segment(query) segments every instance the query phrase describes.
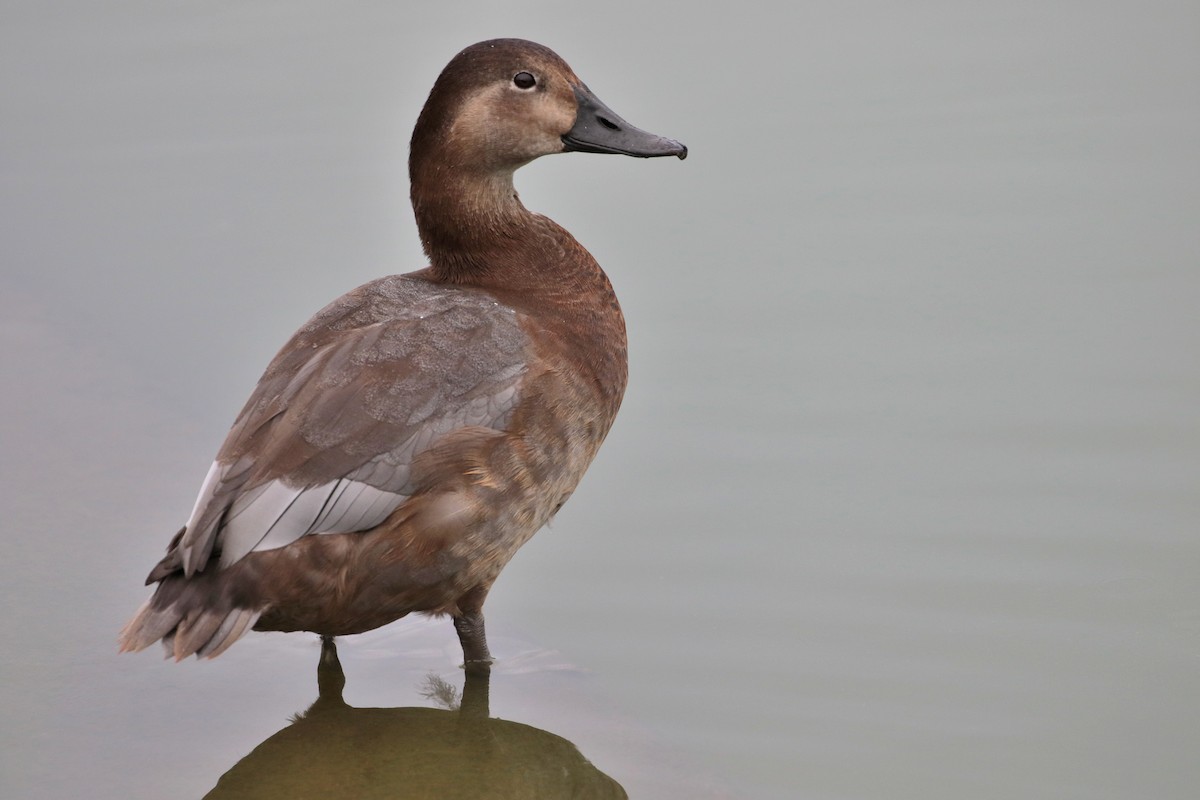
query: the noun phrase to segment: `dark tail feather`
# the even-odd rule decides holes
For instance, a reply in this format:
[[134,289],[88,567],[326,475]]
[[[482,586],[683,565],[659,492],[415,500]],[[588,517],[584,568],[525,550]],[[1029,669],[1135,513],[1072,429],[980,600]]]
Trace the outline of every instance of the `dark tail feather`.
[[169,656],[178,661],[190,655],[209,658],[219,655],[252,627],[263,610],[236,607],[229,596],[227,571],[200,574],[188,579],[178,574],[168,576],[159,584],[154,594],[139,610],[118,636],[120,652],[140,651],[161,640]]

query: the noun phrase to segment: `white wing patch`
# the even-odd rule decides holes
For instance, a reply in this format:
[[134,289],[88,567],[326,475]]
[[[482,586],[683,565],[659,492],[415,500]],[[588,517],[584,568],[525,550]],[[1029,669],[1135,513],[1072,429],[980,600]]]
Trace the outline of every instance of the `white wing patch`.
[[[308,534],[339,533],[367,530],[380,524],[407,499],[408,495],[382,490],[360,481],[344,478],[307,489],[291,487],[281,480],[274,480],[240,495],[231,506],[220,528],[220,567],[228,567],[250,552],[280,548]],[[213,464],[218,475],[221,465]]]
[[362,482],[346,479],[340,479],[332,484],[332,489],[322,510],[308,532],[319,533],[347,532],[371,529],[382,522],[386,517],[407,499],[409,495],[403,495],[379,489]]
[[193,508],[186,524],[186,529],[190,531],[195,529],[199,522],[202,515],[209,503],[213,498],[217,488],[227,471],[227,468],[223,468],[219,462],[214,461],[205,477]]

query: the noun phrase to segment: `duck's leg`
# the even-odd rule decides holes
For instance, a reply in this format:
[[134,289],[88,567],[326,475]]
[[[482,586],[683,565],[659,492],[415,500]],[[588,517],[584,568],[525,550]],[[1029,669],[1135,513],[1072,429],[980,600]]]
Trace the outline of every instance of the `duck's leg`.
[[489,703],[490,670],[484,669],[469,670],[466,672],[459,709],[461,719],[470,721],[475,720],[486,720],[490,717]]
[[329,702],[341,703],[343,690],[345,685],[345,677],[338,656],[334,636],[322,636],[321,637],[321,652],[317,670],[318,678],[319,700]]
[[476,587],[460,598],[458,602],[459,612],[452,617],[464,654],[464,669],[470,672],[488,672],[493,661],[487,645],[482,607],[489,587]]

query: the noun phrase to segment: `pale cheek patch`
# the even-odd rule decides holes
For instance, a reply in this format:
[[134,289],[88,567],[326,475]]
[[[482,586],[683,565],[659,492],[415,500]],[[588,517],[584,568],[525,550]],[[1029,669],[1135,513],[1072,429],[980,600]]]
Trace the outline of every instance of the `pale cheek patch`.
[[520,165],[541,156],[562,151],[561,135],[570,129],[574,121],[574,99],[566,106],[558,96],[545,95],[536,99],[516,94],[503,86],[491,86],[464,100],[451,130],[451,136],[461,147],[472,152],[472,159],[499,166]]

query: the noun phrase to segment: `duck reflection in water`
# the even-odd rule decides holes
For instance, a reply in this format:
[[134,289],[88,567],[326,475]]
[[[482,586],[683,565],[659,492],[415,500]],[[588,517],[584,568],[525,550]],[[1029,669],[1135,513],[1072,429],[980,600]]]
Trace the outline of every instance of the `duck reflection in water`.
[[[227,772],[207,796],[210,800],[241,798],[248,800],[322,798],[572,798],[627,798],[622,786],[589,763],[572,743],[551,733],[519,723],[489,718],[489,670],[468,670],[458,708],[353,708],[343,701],[345,679],[332,636],[323,638],[318,674],[319,698],[288,727],[271,736]],[[436,695],[453,707],[456,694],[445,683],[433,678],[428,696]]]

